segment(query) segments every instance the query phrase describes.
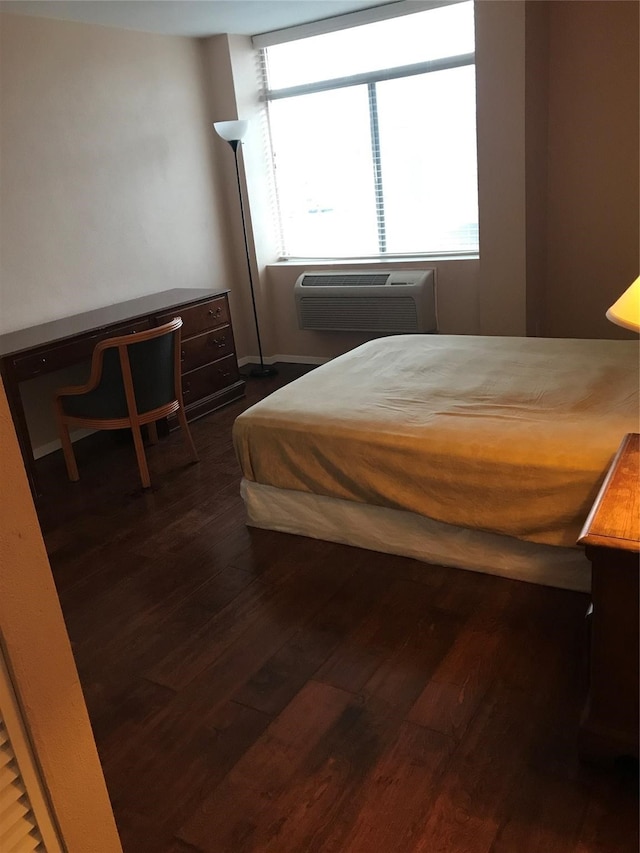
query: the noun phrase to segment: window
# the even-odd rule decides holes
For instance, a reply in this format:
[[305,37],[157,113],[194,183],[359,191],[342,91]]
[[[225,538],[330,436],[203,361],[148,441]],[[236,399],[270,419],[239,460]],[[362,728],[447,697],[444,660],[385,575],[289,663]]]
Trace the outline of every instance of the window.
[[338,258],[478,252],[478,225],[473,2],[460,2],[377,22],[269,46],[262,51],[272,157],[283,257]]

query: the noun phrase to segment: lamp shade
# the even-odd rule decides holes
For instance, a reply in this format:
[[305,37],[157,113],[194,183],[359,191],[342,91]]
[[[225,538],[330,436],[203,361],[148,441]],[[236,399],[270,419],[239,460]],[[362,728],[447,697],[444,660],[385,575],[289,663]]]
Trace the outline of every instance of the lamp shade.
[[606,314],[607,319],[616,324],[625,328],[635,331],[640,331],[640,275],[608,310]]
[[221,138],[228,142],[239,141],[243,139],[247,131],[249,122],[246,120],[237,120],[233,121],[227,121],[215,122],[213,125],[215,130]]

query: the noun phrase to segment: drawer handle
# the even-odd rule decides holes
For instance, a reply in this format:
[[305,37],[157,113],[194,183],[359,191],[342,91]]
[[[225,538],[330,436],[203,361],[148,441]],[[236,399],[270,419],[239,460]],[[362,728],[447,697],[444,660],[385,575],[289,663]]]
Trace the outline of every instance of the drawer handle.
[[223,336],[219,338],[214,338],[210,340],[210,345],[219,348],[224,348],[226,345],[226,336]]
[[184,361],[185,359],[185,351],[183,350],[181,350],[181,361]]
[[183,395],[186,395],[190,393],[190,382],[186,382],[183,386]]
[[228,378],[231,376],[231,372],[227,370],[228,371],[218,368],[218,373],[224,378]]
[[222,313],[222,309],[219,305],[215,310],[210,308],[208,312],[210,316],[218,316]]

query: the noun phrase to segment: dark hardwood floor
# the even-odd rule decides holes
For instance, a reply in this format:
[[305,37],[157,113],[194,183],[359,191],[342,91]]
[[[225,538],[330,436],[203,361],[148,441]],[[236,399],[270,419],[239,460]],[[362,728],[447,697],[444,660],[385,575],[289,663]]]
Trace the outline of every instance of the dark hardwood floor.
[[534,853],[637,853],[637,766],[585,767],[576,756],[576,729],[585,692],[585,615],[587,596],[246,527],[231,439],[232,420],[248,405],[297,374],[284,364],[277,380],[249,380],[246,399],[191,425],[202,463],[192,466],[178,432],[148,450],[153,489],[141,491],[132,445],[102,433],[77,444],[81,483],[67,483],[61,453],[38,463],[45,493],[38,511],[125,853],[256,853]]

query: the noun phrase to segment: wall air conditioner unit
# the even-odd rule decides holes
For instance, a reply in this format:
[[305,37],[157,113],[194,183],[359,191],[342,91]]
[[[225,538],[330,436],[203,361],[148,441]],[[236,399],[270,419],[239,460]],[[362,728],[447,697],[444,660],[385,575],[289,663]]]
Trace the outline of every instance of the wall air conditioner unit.
[[435,270],[403,271],[305,272],[298,277],[294,289],[299,328],[310,330],[368,331],[382,333],[437,332]]

